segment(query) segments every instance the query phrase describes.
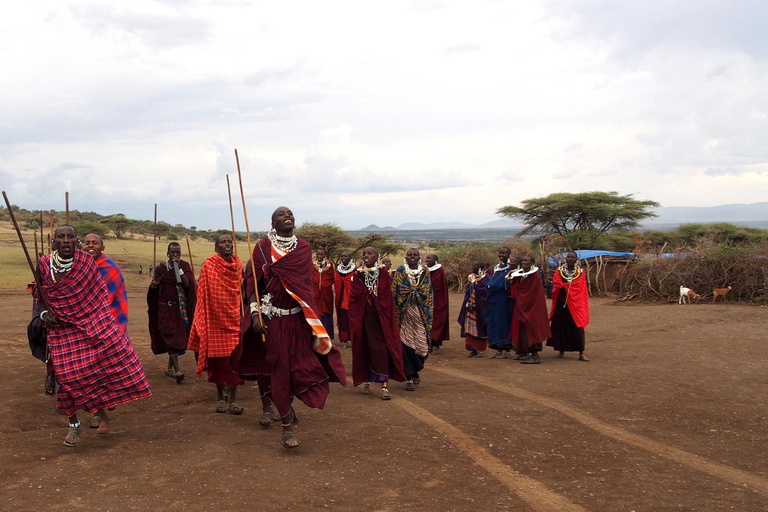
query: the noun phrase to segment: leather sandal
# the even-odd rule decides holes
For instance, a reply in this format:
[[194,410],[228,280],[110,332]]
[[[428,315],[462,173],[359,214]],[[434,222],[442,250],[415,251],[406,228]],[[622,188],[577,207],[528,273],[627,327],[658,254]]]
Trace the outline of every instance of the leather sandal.
[[45,384],[45,395],[55,395],[55,385],[56,387],[55,377],[53,373],[46,375]]
[[233,415],[240,415],[244,412],[244,408],[238,405],[234,402],[233,402],[229,404],[228,412]]
[[295,436],[295,434],[291,431],[283,432],[280,442],[283,447],[288,450],[298,448],[301,443]]
[[227,409],[227,404],[226,400],[219,400],[216,402],[216,406],[215,411],[218,413],[225,413]]
[[79,421],[75,427],[70,424],[70,428],[68,433],[63,442],[64,445],[70,447],[76,447],[79,443],[81,436],[81,429]]

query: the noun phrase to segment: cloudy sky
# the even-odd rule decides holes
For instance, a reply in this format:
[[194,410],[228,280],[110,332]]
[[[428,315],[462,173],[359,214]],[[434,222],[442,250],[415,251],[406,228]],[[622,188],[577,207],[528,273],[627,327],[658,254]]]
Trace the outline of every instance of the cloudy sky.
[[[206,229],[230,225],[225,176],[228,172],[239,201],[234,149],[239,151],[251,229],[264,229],[275,206],[292,207],[298,221],[333,222],[347,228],[449,220],[479,223],[494,220],[496,208],[554,192],[614,190],[671,206],[707,206],[765,201],[768,195],[768,1],[614,1],[610,0],[317,2],[136,0],[128,2],[26,0],[6,6],[0,19],[0,184],[14,203],[29,209],[64,209],[64,190],[70,191],[71,208],[150,219],[156,202],[161,220]],[[241,207],[236,208],[236,223],[243,230]]]

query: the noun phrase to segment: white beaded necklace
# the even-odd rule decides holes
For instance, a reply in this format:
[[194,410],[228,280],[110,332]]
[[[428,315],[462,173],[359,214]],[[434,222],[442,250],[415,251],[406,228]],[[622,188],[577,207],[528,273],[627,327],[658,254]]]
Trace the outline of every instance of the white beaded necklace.
[[288,253],[292,252],[296,247],[298,243],[298,239],[294,234],[290,237],[282,237],[277,235],[276,232],[271,232],[268,234],[268,238],[273,245],[283,252]]
[[342,262],[337,265],[337,271],[342,274],[347,274],[354,270],[355,265],[353,261],[350,260],[345,266]]

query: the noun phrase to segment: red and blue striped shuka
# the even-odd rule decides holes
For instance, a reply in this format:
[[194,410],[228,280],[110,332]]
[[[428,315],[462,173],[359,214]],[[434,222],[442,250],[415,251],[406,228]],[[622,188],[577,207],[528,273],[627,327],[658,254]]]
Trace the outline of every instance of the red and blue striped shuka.
[[[263,320],[268,330],[262,349],[255,352],[263,354],[271,377],[272,400],[282,418],[290,412],[291,397],[296,396],[309,407],[323,409],[329,392],[329,381],[338,382],[346,387],[345,369],[338,349],[332,346],[318,319],[311,278],[312,257],[309,243],[299,238],[297,246],[292,252],[275,255],[269,238],[263,238],[255,248],[252,256],[255,267],[260,296],[271,295],[273,307],[289,310],[301,305],[302,312],[289,315],[268,317],[263,315]],[[323,343],[323,348],[313,347],[313,331]],[[246,282],[246,290],[253,290],[253,278],[249,275]],[[250,321],[243,324],[244,331],[250,328]],[[252,363],[252,367],[260,366]]]
[[110,307],[123,332],[127,332],[128,316],[128,303],[127,292],[125,282],[119,266],[105,254],[103,252],[96,260],[99,272],[107,288],[109,295],[110,303]]
[[70,416],[80,409],[93,413],[99,410],[150,396],[151,391],[138,357],[127,334],[122,331],[111,310],[106,286],[99,274],[97,265],[91,255],[75,249],[73,267],[55,283],[50,268],[50,256],[44,254],[39,262],[43,293],[58,325],[48,329],[48,341],[58,383],[57,406],[62,415]]

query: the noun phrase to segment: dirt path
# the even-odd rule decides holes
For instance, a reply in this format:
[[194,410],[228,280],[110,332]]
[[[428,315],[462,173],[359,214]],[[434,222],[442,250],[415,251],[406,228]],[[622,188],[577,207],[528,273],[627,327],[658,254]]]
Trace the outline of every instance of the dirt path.
[[[179,386],[162,374],[163,358],[150,354],[142,294],[132,290],[129,331],[142,359],[154,393],[151,398],[119,408],[114,414],[113,433],[104,437],[87,430],[78,449],[64,448],[65,419],[56,412],[53,398],[43,395],[44,366],[29,355],[24,334],[31,300],[24,294],[0,294],[0,352],[3,358],[0,446],[1,510],[249,510],[268,509],[313,510],[603,510],[610,511],[723,510],[760,511],[768,509],[768,462],[765,455],[768,364],[764,331],[768,308],[724,305],[665,306],[618,305],[606,300],[593,300],[592,321],[587,337],[588,364],[545,351],[542,365],[520,365],[509,360],[467,359],[456,328],[441,355],[431,357],[417,393],[406,393],[402,384],[392,384],[393,401],[387,402],[354,388],[333,387],[326,411],[316,412],[299,405],[301,449],[289,454],[279,446],[279,428],[264,430],[257,423],[261,408],[255,388],[249,385],[238,394],[246,413],[240,417],[214,413],[214,389],[193,375],[193,358],[181,361],[188,378]],[[351,351],[343,350],[345,361],[351,370]],[[459,296],[452,296],[452,308],[458,310]]]

